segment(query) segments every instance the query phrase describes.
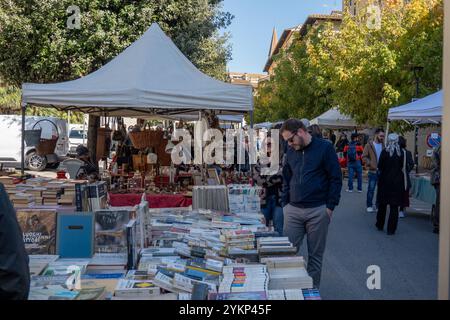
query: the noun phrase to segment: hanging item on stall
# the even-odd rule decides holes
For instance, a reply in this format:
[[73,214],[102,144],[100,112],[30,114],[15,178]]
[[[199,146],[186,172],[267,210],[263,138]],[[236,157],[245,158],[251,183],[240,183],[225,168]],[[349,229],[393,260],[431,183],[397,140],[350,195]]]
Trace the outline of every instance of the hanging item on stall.
[[154,130],[150,129],[149,123],[146,123],[143,128],[136,126],[129,132],[129,136],[132,144],[134,148],[138,149],[142,149],[154,147],[158,147],[160,143],[163,138],[163,130]]
[[[112,136],[112,140],[121,142],[125,140],[127,135],[125,126],[122,118],[118,118],[117,121],[117,128],[114,128],[114,131]],[[113,122],[115,122],[114,119]]]
[[56,135],[52,134],[52,138],[50,139],[46,139],[40,138],[39,142],[36,146],[36,153],[40,156],[44,156],[55,153],[54,152],[59,138],[59,133],[58,128],[55,123],[50,120],[46,119],[42,119],[44,120],[37,121],[34,125],[32,129],[33,130],[35,130],[37,124],[38,124],[43,121],[47,121],[51,123],[54,127],[56,131]]
[[108,126],[104,128],[98,128],[97,133],[97,140],[96,155],[98,160],[101,159],[108,157],[111,143],[111,135],[112,131]]

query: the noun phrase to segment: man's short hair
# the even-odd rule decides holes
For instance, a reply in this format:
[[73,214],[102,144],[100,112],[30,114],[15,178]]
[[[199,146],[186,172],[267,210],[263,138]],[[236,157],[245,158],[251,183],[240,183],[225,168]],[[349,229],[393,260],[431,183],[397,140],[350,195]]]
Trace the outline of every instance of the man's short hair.
[[296,132],[300,129],[307,131],[307,129],[302,121],[297,119],[290,119],[286,121],[285,121],[281,127],[280,131],[281,135],[284,131],[295,132]]
[[382,132],[383,133],[385,133],[384,129],[380,128],[378,128],[377,130],[376,128],[375,135],[377,135]]

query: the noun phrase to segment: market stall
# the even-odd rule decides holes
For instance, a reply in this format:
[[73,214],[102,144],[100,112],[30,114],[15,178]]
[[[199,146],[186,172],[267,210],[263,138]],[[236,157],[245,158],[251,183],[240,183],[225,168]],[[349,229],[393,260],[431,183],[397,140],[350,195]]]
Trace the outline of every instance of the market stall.
[[[415,126],[416,128],[415,150],[416,166],[418,166],[417,135],[418,131],[418,125],[427,124],[440,124],[442,120],[443,104],[443,91],[441,90],[435,93],[401,106],[390,109],[388,115],[388,131],[390,126],[390,121],[405,121]],[[411,177],[412,185],[411,192],[411,196],[417,199],[428,203],[434,206],[436,198],[436,193],[434,188],[430,183],[430,179],[429,174],[413,174]]]
[[[171,164],[171,151],[176,143],[171,140],[175,122],[182,122],[181,128],[193,130],[186,122],[203,118],[209,120],[209,127],[218,118],[218,129],[220,122],[243,123],[243,113],[253,113],[253,98],[251,86],[234,85],[216,80],[203,74],[190,62],[164,33],[157,24],[153,24],[144,35],[111,61],[93,73],[76,80],[51,84],[35,84],[25,83],[22,87],[22,105],[24,113],[27,105],[40,106],[52,106],[59,110],[70,111],[79,111],[98,116],[148,118],[133,128],[126,128],[117,122],[113,131],[108,125],[103,131],[105,135],[101,141],[107,141],[109,136],[116,149],[112,164],[108,164],[107,169],[109,185],[121,192],[177,193],[181,191],[171,185],[180,173]],[[150,127],[149,119],[171,120],[169,127]],[[109,150],[107,146],[100,154],[104,155]],[[202,173],[203,182],[208,178]],[[193,169],[184,173],[193,173]],[[189,191],[185,187],[182,192]],[[146,121],[148,126],[143,127]]]

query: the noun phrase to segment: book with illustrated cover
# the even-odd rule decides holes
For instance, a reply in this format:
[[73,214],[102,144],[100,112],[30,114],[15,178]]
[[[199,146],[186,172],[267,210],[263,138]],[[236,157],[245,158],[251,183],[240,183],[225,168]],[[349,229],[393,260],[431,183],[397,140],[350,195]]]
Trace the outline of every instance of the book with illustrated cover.
[[147,280],[138,280],[120,279],[115,290],[115,296],[143,296],[160,295],[160,288],[153,283],[153,281]]
[[106,294],[106,287],[100,287],[98,288],[84,288],[79,291],[79,293],[75,299],[76,300],[103,300]]
[[23,239],[27,253],[30,255],[40,255],[38,254],[53,255],[56,253],[56,240],[57,218],[56,210],[43,210],[17,209],[17,218],[23,234]]
[[126,253],[127,251],[126,229],[131,217],[130,211],[124,210],[117,211],[111,210],[100,210],[95,212],[95,253]]

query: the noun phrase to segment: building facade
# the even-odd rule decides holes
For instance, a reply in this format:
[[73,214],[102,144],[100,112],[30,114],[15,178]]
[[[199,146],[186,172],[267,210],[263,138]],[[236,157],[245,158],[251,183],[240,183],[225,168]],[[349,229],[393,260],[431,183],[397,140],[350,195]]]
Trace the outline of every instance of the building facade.
[[229,83],[240,85],[250,85],[255,89],[254,92],[257,89],[260,82],[265,80],[268,76],[269,75],[265,74],[243,73],[235,72],[229,72],[227,75],[227,79]]

